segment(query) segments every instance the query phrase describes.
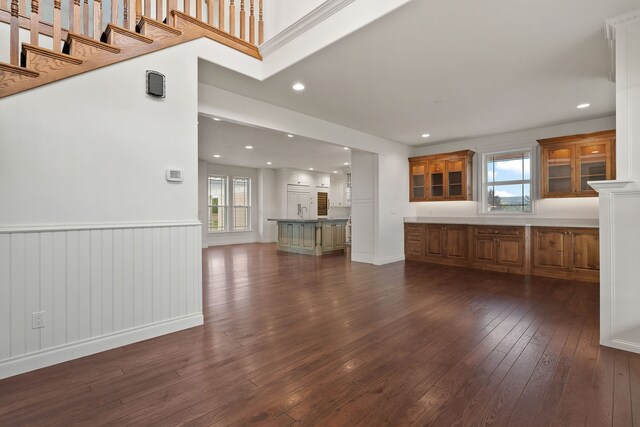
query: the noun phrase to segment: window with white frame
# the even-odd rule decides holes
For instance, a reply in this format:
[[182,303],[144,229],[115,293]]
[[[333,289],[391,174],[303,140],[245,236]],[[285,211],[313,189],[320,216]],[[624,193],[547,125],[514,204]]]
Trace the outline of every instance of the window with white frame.
[[524,150],[484,154],[483,159],[483,212],[490,213],[532,213],[532,197],[531,174],[532,150]]
[[233,218],[232,231],[249,231],[251,227],[251,212],[250,187],[251,183],[249,178],[240,178],[234,177],[232,181],[233,209]]
[[208,177],[208,203],[209,209],[208,232],[251,231],[251,178],[212,175]]
[[227,200],[226,196],[227,192],[227,177],[223,176],[208,176],[208,203],[209,209],[208,229],[210,232],[225,231],[226,229],[227,207]]

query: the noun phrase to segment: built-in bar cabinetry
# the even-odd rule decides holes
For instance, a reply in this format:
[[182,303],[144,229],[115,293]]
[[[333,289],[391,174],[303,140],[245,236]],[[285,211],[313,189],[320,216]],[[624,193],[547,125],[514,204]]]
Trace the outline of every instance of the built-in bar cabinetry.
[[518,274],[543,276],[597,282],[599,278],[599,249],[598,238],[599,232],[598,228],[528,226],[506,226],[463,224],[419,223],[405,223],[405,259],[469,267],[480,269]]
[[415,157],[409,159],[410,179],[410,202],[429,201],[472,200],[472,159],[475,152],[468,150],[455,152],[435,155]]
[[532,234],[533,259],[532,274],[553,277],[581,280],[589,280],[594,277],[599,277],[599,229],[571,228],[533,227]]
[[615,179],[615,143],[616,137],[615,130],[579,135],[574,135],[538,140],[541,147],[541,194],[543,198],[576,197],[597,197],[597,192],[588,185],[588,181],[598,181]]

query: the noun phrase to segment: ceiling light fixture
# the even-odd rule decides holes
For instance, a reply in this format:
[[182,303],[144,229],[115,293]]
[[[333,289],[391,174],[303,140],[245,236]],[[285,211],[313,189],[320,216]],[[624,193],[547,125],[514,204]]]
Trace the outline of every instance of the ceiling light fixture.
[[246,146],[245,147],[245,148],[250,150],[254,148],[252,147],[254,146],[248,145]]
[[590,104],[588,103],[584,103],[577,105],[577,108],[580,109],[584,109],[590,107]]
[[272,165],[272,163],[273,162],[269,161],[268,160],[267,165]]
[[315,169],[311,167],[311,168],[308,169],[311,171],[313,171]]
[[211,118],[215,121],[221,121],[221,119],[217,117],[216,117]]
[[213,157],[215,158],[219,158],[222,156],[218,154],[214,154]]
[[344,150],[349,150],[349,148],[348,147],[344,147]]
[[349,162],[345,162],[344,165],[347,166],[351,164]]
[[337,174],[339,172],[337,171],[333,171],[334,174]]
[[292,138],[295,136],[291,134],[288,134],[287,137]]
[[430,134],[426,133],[425,133],[420,136],[423,138],[429,138],[430,136]]
[[305,89],[305,85],[299,82],[293,84],[292,89],[296,91],[303,91]]

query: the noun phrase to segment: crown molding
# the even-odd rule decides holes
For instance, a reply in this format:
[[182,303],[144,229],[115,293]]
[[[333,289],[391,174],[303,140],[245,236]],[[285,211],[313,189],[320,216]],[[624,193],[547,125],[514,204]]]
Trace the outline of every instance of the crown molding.
[[613,82],[615,82],[616,70],[616,28],[620,25],[627,23],[640,18],[640,9],[605,20],[605,36],[608,42],[609,51],[610,71],[609,79]]
[[306,15],[258,47],[263,58],[271,54],[297,38],[341,10],[356,0],[328,0]]
[[636,181],[630,180],[605,180],[603,181],[588,181],[588,185],[595,189],[599,193],[605,191],[609,191],[623,189],[631,188]]

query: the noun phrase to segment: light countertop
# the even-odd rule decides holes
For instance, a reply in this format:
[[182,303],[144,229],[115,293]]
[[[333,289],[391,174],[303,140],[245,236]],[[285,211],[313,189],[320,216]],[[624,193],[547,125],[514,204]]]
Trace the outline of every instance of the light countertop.
[[347,222],[349,218],[329,218],[307,219],[303,219],[291,218],[287,219],[283,218],[267,218],[268,221],[286,222],[295,223],[307,223],[330,222]]
[[600,228],[598,219],[582,219],[560,218],[503,217],[499,216],[479,216],[477,217],[404,217],[404,223],[423,223],[446,224],[486,225],[503,226],[537,226],[560,227]]

